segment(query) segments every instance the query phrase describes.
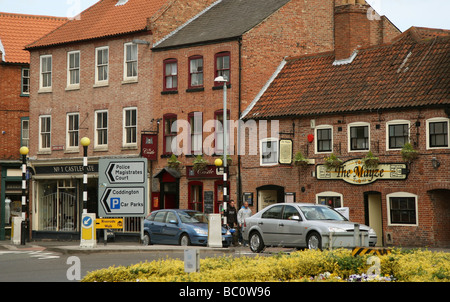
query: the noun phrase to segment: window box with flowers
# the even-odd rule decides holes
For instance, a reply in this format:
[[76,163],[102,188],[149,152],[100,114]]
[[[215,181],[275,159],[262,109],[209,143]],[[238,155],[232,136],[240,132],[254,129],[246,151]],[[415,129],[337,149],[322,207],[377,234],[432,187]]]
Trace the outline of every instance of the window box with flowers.
[[337,168],[341,166],[342,164],[342,160],[337,157],[334,153],[331,153],[330,156],[326,157],[325,158],[325,166],[329,169]]

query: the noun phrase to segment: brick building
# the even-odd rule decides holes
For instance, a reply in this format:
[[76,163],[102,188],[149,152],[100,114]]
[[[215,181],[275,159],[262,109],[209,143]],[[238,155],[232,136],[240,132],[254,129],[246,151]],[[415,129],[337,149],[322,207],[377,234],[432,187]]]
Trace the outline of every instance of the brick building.
[[0,240],[8,236],[11,220],[11,215],[19,216],[22,211],[21,202],[21,160],[19,150],[21,146],[28,146],[29,114],[30,66],[30,54],[23,48],[30,43],[68,20],[64,18],[5,13],[0,12]]
[[[214,165],[214,161],[223,154],[223,84],[213,81],[217,76],[224,75],[228,76],[227,91],[227,118],[232,121],[238,121],[241,111],[248,106],[276,69],[281,59],[286,55],[297,55],[333,49],[333,14],[334,2],[328,0],[309,2],[294,0],[279,0],[261,1],[257,0],[231,1],[216,1],[196,16],[167,35],[155,40],[152,50],[153,54],[154,78],[152,95],[154,123],[152,129],[158,138],[158,152],[157,161],[152,163],[152,174],[156,179],[152,187],[152,209],[175,207],[197,209],[202,211],[218,213],[223,200],[223,178]],[[241,202],[240,158],[237,154],[237,133],[233,129],[234,137],[229,139],[232,146],[228,150],[231,160],[228,179],[230,199]],[[181,165],[181,169],[173,170],[169,164],[172,153],[171,143],[178,139],[176,147],[183,148],[177,158]],[[193,170],[196,155],[201,155],[208,163],[206,170],[198,173]],[[179,128],[171,131],[174,123]]]
[[[101,157],[131,158],[140,156],[141,133],[150,127],[152,115],[152,84],[153,62],[150,44],[156,32],[165,35],[165,24],[185,22],[204,8],[210,1],[195,1],[182,10],[186,3],[181,1],[151,0],[103,0],[85,10],[77,17],[27,46],[31,56],[30,127],[30,163],[33,173],[31,185],[32,197],[31,207],[32,213],[31,217],[33,237],[79,238],[80,222],[83,205],[82,199],[83,183],[83,148],[79,142],[82,137],[90,138],[91,143],[88,149],[88,196],[87,209],[89,213],[98,213],[98,162]],[[126,218],[125,232],[136,231],[141,226],[138,219]],[[174,14],[173,9],[183,13]]]
[[[367,25],[366,6],[355,4],[336,6],[336,22],[344,21],[346,12],[355,15],[345,28],[335,24],[335,51],[286,58],[262,92],[243,113],[243,120],[279,120],[279,134],[262,142],[258,156],[243,156],[241,169],[244,193],[253,196],[255,210],[260,210],[271,203],[288,201],[317,203],[347,209],[350,220],[370,225],[378,233],[378,245],[415,246],[449,246],[450,196],[450,144],[449,140],[450,114],[450,48],[449,31],[414,27],[395,37],[389,36],[390,43],[371,43],[362,40],[367,34],[353,40]],[[401,154],[408,142],[416,152],[416,157],[405,157]],[[326,165],[326,159],[335,157],[342,161],[335,167]],[[372,153],[379,161],[372,166],[364,161]],[[306,164],[295,163],[299,152],[308,160]]]

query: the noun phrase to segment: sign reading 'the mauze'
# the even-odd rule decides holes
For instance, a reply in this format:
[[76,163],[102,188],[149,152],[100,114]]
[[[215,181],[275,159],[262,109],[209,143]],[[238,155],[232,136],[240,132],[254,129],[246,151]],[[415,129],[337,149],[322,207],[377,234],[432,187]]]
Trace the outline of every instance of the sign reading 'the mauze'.
[[400,163],[381,163],[375,168],[370,168],[366,167],[361,159],[355,159],[344,162],[340,167],[329,169],[324,165],[317,165],[317,172],[316,170],[317,179],[322,180],[342,180],[352,184],[361,185],[373,183],[375,181],[380,179],[387,180],[404,180],[407,176],[407,169],[406,164]]

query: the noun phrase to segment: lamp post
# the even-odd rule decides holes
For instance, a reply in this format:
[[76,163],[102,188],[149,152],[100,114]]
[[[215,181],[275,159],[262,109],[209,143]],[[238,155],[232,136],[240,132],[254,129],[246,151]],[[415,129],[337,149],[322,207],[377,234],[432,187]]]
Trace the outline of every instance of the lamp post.
[[[223,176],[223,210],[225,211],[227,210],[228,194],[227,173],[228,175],[227,164],[227,128],[228,130],[227,123],[227,86],[226,86],[228,79],[223,76],[219,76],[213,81],[223,83],[223,165],[224,169]],[[224,218],[224,224],[227,224],[226,215]]]
[[27,184],[26,181],[26,172],[27,168],[26,159],[29,150],[26,146],[22,146],[19,151],[22,156],[22,200],[21,205],[22,203],[22,211],[21,232],[21,245],[25,245],[25,241],[27,236],[28,222],[26,213],[28,212],[26,191]]
[[83,147],[83,213],[87,213],[87,185],[88,181],[87,174],[87,168],[88,164],[87,155],[88,146],[90,145],[90,139],[84,136],[81,140],[81,144]]

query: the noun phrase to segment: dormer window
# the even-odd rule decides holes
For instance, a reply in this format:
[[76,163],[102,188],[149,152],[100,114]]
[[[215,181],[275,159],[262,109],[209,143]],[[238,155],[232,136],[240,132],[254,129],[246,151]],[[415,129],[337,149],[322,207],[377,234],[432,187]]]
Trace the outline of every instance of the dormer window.
[[116,4],[115,6],[120,6],[124,5],[129,1],[127,0],[119,0]]

